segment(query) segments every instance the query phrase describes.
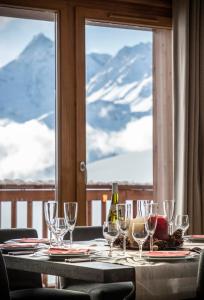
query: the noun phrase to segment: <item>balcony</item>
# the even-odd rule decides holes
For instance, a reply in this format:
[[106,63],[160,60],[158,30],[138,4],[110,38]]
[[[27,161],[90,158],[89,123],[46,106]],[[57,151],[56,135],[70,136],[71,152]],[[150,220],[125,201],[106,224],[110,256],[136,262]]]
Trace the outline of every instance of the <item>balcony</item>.
[[[55,199],[55,186],[51,184],[42,184],[21,184],[17,185],[12,184],[0,185],[0,228],[9,227],[37,227],[39,236],[47,237],[47,228],[43,214],[43,203],[49,200]],[[100,225],[104,222],[110,204],[111,194],[111,185],[95,185],[87,185],[87,225]],[[137,200],[148,199],[153,199],[153,187],[150,185],[143,186],[129,185],[119,185],[119,192],[120,202],[128,201],[132,203],[134,217],[136,214],[136,206]]]

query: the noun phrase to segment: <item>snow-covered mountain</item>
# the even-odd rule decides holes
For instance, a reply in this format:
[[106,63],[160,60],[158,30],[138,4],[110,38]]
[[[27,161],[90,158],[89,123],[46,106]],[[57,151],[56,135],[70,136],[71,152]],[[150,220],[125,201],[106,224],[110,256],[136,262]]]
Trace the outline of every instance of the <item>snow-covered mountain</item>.
[[[130,151],[145,151],[151,149],[152,98],[152,43],[141,43],[131,47],[124,46],[114,56],[104,53],[91,53],[86,55],[86,99],[87,137],[87,162],[93,162],[99,159],[121,155]],[[42,34],[35,36],[20,55],[14,60],[0,69],[0,120],[5,120],[0,122],[0,151],[2,160],[10,148],[9,157],[11,157],[13,151],[23,145],[18,145],[18,140],[14,138],[15,142],[12,146],[8,143],[4,145],[1,136],[3,128],[12,135],[11,127],[17,124],[25,124],[20,127],[26,134],[26,128],[32,124],[43,126],[42,134],[45,133],[45,124],[49,130],[49,138],[46,138],[46,145],[54,143],[55,112],[55,50],[54,43]],[[42,166],[33,178],[45,173],[48,178],[48,170],[52,170],[50,174],[54,172],[53,163],[54,159],[47,160],[46,151]],[[35,132],[34,137],[36,148],[41,148],[44,137],[38,138]],[[5,173],[9,165],[5,165]],[[28,136],[32,138],[31,130]],[[12,166],[12,160],[8,164]],[[28,170],[32,173],[32,167]],[[12,172],[8,172],[10,178]],[[34,123],[30,122],[35,119]]]
[[34,37],[33,39],[24,50],[16,59],[0,69],[0,118],[6,118],[21,123],[32,119],[36,119],[44,116],[44,122],[52,128],[54,127],[54,119],[53,115],[55,107],[55,50],[53,42],[42,34],[41,34]]

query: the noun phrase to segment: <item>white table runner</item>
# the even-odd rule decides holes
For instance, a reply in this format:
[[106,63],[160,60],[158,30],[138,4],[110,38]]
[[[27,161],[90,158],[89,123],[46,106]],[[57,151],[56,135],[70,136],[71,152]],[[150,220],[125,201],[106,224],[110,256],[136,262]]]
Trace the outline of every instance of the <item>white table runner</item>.
[[115,253],[113,258],[104,260],[103,261],[107,262],[120,264],[133,267],[135,268],[136,299],[143,300],[168,300],[172,299],[177,300],[194,297],[195,295],[197,274],[198,264],[198,259],[186,260],[186,259],[167,262],[153,262],[146,260],[140,260],[138,256],[136,251],[128,251],[128,255],[131,257],[124,258],[120,257],[121,252],[116,250],[113,252]]
[[[143,300],[179,300],[193,297],[195,296],[197,275],[199,257],[196,259],[187,260],[187,259],[178,260],[161,262],[154,262],[138,258],[138,251],[127,251],[128,257],[125,258],[121,256],[122,251],[115,247],[114,252],[114,257],[112,258],[103,259],[104,263],[105,262],[115,263],[133,267],[135,268],[136,299]],[[185,243],[184,247],[191,248],[195,247],[199,247],[204,249],[204,243]],[[102,251],[106,250],[107,252],[107,247],[101,246],[94,248]]]

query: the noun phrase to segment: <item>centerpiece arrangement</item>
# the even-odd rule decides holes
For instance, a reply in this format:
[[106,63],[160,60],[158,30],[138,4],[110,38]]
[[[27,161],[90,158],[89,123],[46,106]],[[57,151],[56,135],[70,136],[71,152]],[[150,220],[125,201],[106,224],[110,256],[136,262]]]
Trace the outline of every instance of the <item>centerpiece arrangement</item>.
[[[164,250],[175,249],[179,247],[183,244],[183,236],[189,225],[188,218],[183,218],[183,215],[178,215],[174,220],[174,200],[167,200],[163,201],[163,215],[159,213],[158,204],[151,200],[137,200],[137,217],[132,219],[131,206],[130,204],[118,204],[118,191],[114,182],[112,202],[109,213],[109,221],[118,223],[120,229],[117,238],[114,239],[114,245],[118,245],[122,247],[125,254],[126,249],[140,249],[140,255],[142,255],[142,249],[151,251],[158,250]],[[114,197],[116,193],[117,197]],[[114,220],[110,219],[114,217]]]

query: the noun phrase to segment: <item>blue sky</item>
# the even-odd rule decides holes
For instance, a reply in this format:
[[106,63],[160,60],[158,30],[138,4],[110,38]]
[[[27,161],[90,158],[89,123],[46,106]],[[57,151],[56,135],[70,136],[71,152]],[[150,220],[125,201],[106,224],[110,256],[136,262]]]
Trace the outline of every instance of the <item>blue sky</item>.
[[0,67],[13,59],[15,59],[32,39],[34,35],[36,35],[42,32],[47,36],[52,39],[54,39],[54,35],[55,29],[54,22],[34,20],[19,19],[15,18],[0,17]]
[[116,28],[112,27],[93,26],[87,25],[86,28],[86,49],[87,53],[94,52],[107,53],[114,55],[120,49],[124,46],[133,46],[141,42],[152,42],[152,31],[147,31],[141,30]]
[[[20,19],[14,18],[0,17],[0,67],[4,65],[17,57],[30,41],[34,36],[42,32],[47,36],[53,40],[54,40],[54,35],[55,29],[54,22]],[[96,26],[86,25],[86,49],[87,53],[93,52],[108,53],[114,55],[118,50],[124,46],[132,46],[140,42],[147,42],[152,41],[152,33],[147,31],[140,30],[126,29]]]

